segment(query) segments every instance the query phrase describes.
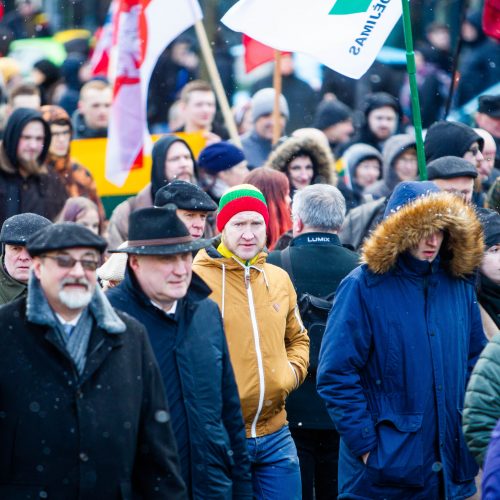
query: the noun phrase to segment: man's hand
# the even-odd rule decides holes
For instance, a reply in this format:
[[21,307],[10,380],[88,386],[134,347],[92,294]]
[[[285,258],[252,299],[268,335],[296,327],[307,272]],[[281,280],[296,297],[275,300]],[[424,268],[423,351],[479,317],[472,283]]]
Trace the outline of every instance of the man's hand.
[[370,454],[370,452],[368,452],[363,455],[362,456],[361,458],[364,464],[366,465]]

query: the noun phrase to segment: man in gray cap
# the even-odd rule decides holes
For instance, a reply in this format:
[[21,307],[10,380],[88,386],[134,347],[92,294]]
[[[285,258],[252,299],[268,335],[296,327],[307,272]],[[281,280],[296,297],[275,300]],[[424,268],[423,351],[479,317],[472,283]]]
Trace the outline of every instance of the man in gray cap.
[[33,269],[26,296],[0,308],[3,342],[0,357],[0,403],[2,411],[0,467],[2,474],[0,493],[1,498],[46,498],[61,499],[78,498],[82,500],[141,497],[151,499],[187,499],[185,487],[179,473],[179,463],[160,374],[143,326],[128,316],[114,310],[96,284],[96,272],[107,242],[83,226],[73,223],[62,223],[46,226],[31,236],[26,245],[33,259]]
[[26,293],[29,273],[33,260],[26,249],[26,240],[34,233],[46,226],[52,224],[49,220],[42,216],[30,213],[25,213],[10,217],[3,224],[0,233],[0,243],[2,243],[2,256],[0,264],[0,305],[6,304],[20,297]]
[[[272,149],[273,127],[273,118],[272,116],[274,104],[275,92],[273,88],[266,88],[260,90],[253,95],[251,102],[253,128],[248,133],[243,136],[241,141],[244,153],[247,160],[249,169],[253,169],[262,166],[267,159]],[[287,120],[289,116],[289,110],[287,102],[284,96],[280,94],[279,104],[281,117],[280,120],[280,137],[284,133]]]
[[128,254],[128,265],[124,281],[108,292],[108,298],[114,307],[125,311],[145,326],[160,368],[170,408],[170,415],[181,463],[182,476],[193,499],[252,499],[251,474],[241,407],[227,346],[220,312],[216,303],[208,298],[212,290],[192,271],[192,253],[211,244],[211,240],[193,238],[176,213],[176,205],[168,204],[163,208],[145,208],[130,214],[128,247],[118,250]]
[[453,156],[445,156],[429,162],[427,166],[428,179],[434,182],[441,190],[451,192],[463,197],[469,204],[472,200],[474,187],[474,180],[478,177],[478,172],[475,166],[465,159]]

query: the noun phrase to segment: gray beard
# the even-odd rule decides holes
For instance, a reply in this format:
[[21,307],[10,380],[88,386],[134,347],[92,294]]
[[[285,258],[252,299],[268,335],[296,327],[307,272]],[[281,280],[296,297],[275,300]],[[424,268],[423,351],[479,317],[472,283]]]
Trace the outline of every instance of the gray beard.
[[64,290],[61,290],[58,295],[61,303],[70,309],[82,309],[86,307],[90,302],[92,298],[92,292],[88,291],[84,292],[76,291],[69,292]]

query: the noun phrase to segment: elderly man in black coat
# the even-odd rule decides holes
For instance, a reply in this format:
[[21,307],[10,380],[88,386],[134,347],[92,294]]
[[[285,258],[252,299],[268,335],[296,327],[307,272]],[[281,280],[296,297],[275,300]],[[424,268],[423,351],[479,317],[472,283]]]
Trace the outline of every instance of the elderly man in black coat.
[[159,371],[144,328],[126,314],[115,312],[96,284],[95,271],[106,245],[105,241],[82,226],[70,222],[47,226],[34,234],[27,242],[27,248],[33,258],[33,273],[29,282],[27,296],[0,308],[1,339],[0,362],[0,498],[11,500],[34,498],[97,500],[144,498],[151,499],[186,499],[186,490],[180,475],[178,457]]
[[[289,273],[300,300],[305,293],[318,297],[332,296],[340,283],[359,263],[359,255],[342,246],[337,234],[344,220],[346,209],[344,197],[338,189],[333,186],[325,184],[316,184],[297,191],[294,197],[292,209],[293,219],[293,238],[288,248],[280,252],[276,251],[269,255],[267,262],[282,267]],[[308,324],[306,313],[303,317],[310,339],[310,363],[307,377],[302,386],[288,397],[286,408],[291,432],[296,445],[300,462],[303,500],[324,500],[337,498],[337,474],[339,443],[339,436],[316,389],[316,372],[320,347],[324,331],[318,324]]]
[[192,273],[192,252],[211,245],[212,240],[194,239],[176,214],[177,206],[171,203],[162,208],[145,208],[130,214],[128,247],[116,251],[128,253],[128,265],[124,281],[108,292],[108,298],[114,307],[126,311],[146,326],[162,375],[170,408],[171,420],[178,447],[183,478],[187,484],[191,499],[210,500],[252,499],[252,487],[250,466],[241,407],[224,333],[221,315],[216,303],[207,298],[212,291],[199,277]]

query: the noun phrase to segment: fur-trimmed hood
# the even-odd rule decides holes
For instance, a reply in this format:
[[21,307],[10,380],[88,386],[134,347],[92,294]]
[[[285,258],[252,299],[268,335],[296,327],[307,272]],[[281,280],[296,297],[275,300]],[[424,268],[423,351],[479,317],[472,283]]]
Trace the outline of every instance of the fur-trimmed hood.
[[316,141],[308,137],[292,137],[287,139],[271,153],[265,166],[275,169],[284,173],[288,178],[287,166],[292,159],[298,156],[297,153],[306,153],[312,160],[314,167],[314,174],[312,182],[314,184],[321,183],[332,184],[333,178],[332,174],[333,164],[333,159],[330,151],[325,149]]
[[437,192],[418,198],[387,217],[373,232],[363,245],[362,254],[362,260],[374,274],[383,274],[389,271],[394,267],[399,256],[408,250],[416,246],[422,238],[437,231],[444,231],[446,235],[440,252],[442,265],[453,277],[462,278],[471,275],[480,264],[482,259],[484,247],[482,228],[473,208],[456,195],[445,192]]

